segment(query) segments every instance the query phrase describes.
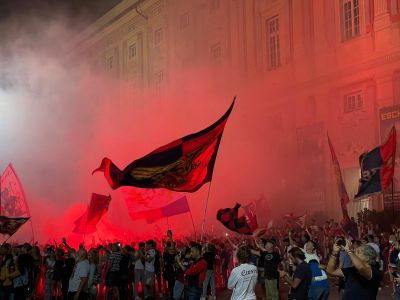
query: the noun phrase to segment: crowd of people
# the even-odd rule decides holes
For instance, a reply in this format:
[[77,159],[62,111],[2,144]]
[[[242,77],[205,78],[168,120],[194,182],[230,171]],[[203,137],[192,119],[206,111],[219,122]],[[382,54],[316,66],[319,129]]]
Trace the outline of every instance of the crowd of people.
[[175,239],[169,230],[165,239],[123,244],[117,242],[86,246],[82,244],[75,250],[64,238],[59,244],[40,246],[28,244],[19,245],[3,244],[0,248],[0,300],[41,299],[135,299],[185,299],[192,300],[217,299],[222,289],[232,290],[231,299],[240,300],[271,299],[322,300],[329,299],[332,280],[337,283],[342,299],[361,300],[376,299],[384,279],[393,284],[393,294],[396,300],[400,299],[400,267],[399,258],[400,228],[393,226],[391,232],[382,232],[377,224],[358,224],[353,220],[354,225],[353,232],[344,232],[333,219],[319,226],[314,220],[306,227],[287,224],[279,228],[273,227],[258,231],[252,236],[238,236],[232,237],[227,234],[224,238],[205,235],[202,243],[194,238]]

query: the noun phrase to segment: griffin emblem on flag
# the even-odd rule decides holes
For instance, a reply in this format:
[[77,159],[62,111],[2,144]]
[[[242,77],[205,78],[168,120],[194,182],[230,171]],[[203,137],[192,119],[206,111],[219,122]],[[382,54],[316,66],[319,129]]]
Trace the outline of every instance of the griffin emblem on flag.
[[370,195],[383,192],[392,182],[395,165],[396,143],[396,129],[393,127],[385,143],[368,152],[361,154],[359,159],[360,167],[360,176],[358,192],[354,199],[361,199],[370,196]]
[[218,150],[226,124],[234,105],[235,99],[229,108],[226,112],[220,119],[210,126],[198,132],[185,136],[155,150],[147,155],[134,161],[121,170],[108,158],[103,158],[100,167],[92,172],[102,171],[110,186],[114,189],[125,186],[154,189],[155,188],[163,188],[180,192],[194,192],[201,188],[204,184],[211,181]]

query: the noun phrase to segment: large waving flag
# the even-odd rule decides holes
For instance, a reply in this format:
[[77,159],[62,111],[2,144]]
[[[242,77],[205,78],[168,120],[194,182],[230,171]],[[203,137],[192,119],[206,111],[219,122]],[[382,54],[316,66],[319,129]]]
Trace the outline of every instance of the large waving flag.
[[212,179],[213,170],[219,146],[226,123],[234,105],[234,100],[227,112],[216,122],[207,128],[199,132],[181,138],[155,150],[144,157],[134,161],[121,171],[110,159],[104,158],[99,168],[92,172],[102,171],[111,187],[115,190],[121,186],[131,186],[143,188],[163,188],[175,191],[184,192],[195,192],[203,185]]
[[3,173],[1,177],[1,215],[12,217],[26,217],[30,216],[29,209],[23,189],[19,179],[11,163],[7,167]]
[[73,232],[80,234],[89,234],[94,232],[97,230],[96,226],[102,217],[108,210],[109,204],[111,200],[111,196],[107,196],[94,193],[92,193],[90,204],[86,212],[79,218],[74,222],[75,226]]
[[358,192],[354,199],[361,199],[369,196],[369,195],[382,192],[391,184],[394,172],[396,148],[396,130],[394,126],[390,132],[388,139],[385,143],[369,152],[363,153],[359,158],[360,163],[361,175]]
[[217,213],[217,220],[221,222],[224,226],[230,230],[241,234],[248,235],[252,235],[256,228],[253,228],[251,224],[248,223],[248,218],[244,215],[240,217],[238,213],[241,206],[240,204],[236,204],[234,208],[219,209]]
[[342,213],[342,225],[345,229],[350,223],[350,219],[348,214],[347,207],[348,203],[350,202],[348,194],[345,187],[341,171],[339,162],[336,155],[333,147],[330,140],[329,135],[328,138],[328,142],[331,154],[333,166],[338,188],[338,193],[340,198],[340,202]]
[[29,217],[21,217],[23,218],[12,217],[0,216],[0,234],[6,234],[10,236],[11,236],[17,232],[19,228],[29,220]]
[[130,212],[129,214],[132,220],[144,219],[150,224],[155,222],[161,219],[177,215],[186,213],[190,211],[186,196],[183,197],[165,206],[157,208],[144,211]]

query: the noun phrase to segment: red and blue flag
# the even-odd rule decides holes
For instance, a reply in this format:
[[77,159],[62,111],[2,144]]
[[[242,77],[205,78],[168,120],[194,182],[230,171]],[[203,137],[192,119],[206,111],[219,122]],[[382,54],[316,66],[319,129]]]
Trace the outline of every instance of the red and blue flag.
[[370,196],[370,195],[383,192],[392,182],[394,171],[396,147],[396,130],[394,126],[390,132],[388,139],[385,143],[369,152],[364,153],[360,156],[359,160],[361,172],[361,177],[359,181],[359,185],[358,192],[354,199],[361,199]]
[[225,126],[234,105],[234,100],[229,109],[220,119],[210,126],[196,133],[188,135],[172,142],[155,150],[149,154],[141,158],[136,160],[121,170],[108,158],[104,158],[99,168],[92,172],[100,171],[104,172],[105,178],[113,189],[117,189],[121,186],[130,186],[142,188],[163,188],[180,192],[194,192],[201,188],[204,184],[211,181],[218,150]]
[[241,204],[236,204],[234,208],[229,208],[219,209],[217,213],[217,220],[221,222],[225,227],[232,231],[236,232],[240,234],[248,235],[252,235],[258,227],[255,212],[253,212],[251,206],[244,207],[245,213],[244,215],[239,217],[239,209],[241,206]]

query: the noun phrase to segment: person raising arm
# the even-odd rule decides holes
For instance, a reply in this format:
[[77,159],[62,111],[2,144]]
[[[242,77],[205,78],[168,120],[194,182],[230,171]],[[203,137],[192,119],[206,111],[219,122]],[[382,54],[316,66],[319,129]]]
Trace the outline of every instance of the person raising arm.
[[[377,253],[370,245],[363,245],[354,250],[351,243],[349,240],[339,240],[334,244],[332,253],[327,266],[327,272],[332,275],[345,278],[346,283],[342,300],[374,300],[376,299],[380,281],[379,268],[376,261]],[[351,260],[353,266],[349,268],[343,268],[341,269],[337,267],[338,263],[337,262],[341,251],[345,251]]]

